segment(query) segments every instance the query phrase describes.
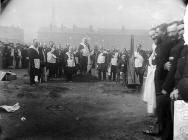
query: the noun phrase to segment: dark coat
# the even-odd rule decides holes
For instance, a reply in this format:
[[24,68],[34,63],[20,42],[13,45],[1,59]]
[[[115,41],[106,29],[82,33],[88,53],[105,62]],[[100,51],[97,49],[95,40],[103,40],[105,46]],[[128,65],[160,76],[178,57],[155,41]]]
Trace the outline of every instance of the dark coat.
[[182,49],[181,54],[179,58],[177,63],[177,67],[175,76],[176,82],[176,88],[178,89],[180,96],[180,98],[184,100],[184,101],[188,101],[188,46],[186,46]]
[[35,49],[31,48],[29,48],[28,52],[29,60],[30,68],[34,68],[35,67],[34,64],[34,59],[40,59],[40,55],[39,54]]
[[180,55],[182,48],[183,50],[184,45],[184,41],[185,40],[182,39],[178,40],[176,44],[170,51],[170,55],[168,56],[173,57],[174,57],[174,58],[171,64],[171,68],[169,72],[168,72],[164,82],[162,86],[162,89],[166,90],[168,94],[169,93],[170,94],[172,92],[175,85],[175,76],[174,76],[176,72],[178,58]]
[[57,58],[57,63],[59,63],[63,65],[63,58],[64,60],[63,55],[63,51],[59,49],[56,49],[54,52],[54,54]]
[[176,84],[177,86],[179,82],[182,78],[187,77],[188,77],[188,46],[185,46],[182,50],[180,55],[177,61],[177,66],[175,76]]
[[45,52],[43,48],[40,47],[39,50],[40,62],[41,60],[40,64],[41,62],[41,66],[46,66],[47,64],[47,57]]
[[127,67],[128,59],[122,60],[121,58],[118,62],[118,68],[120,71],[121,72],[122,72],[126,73],[127,71]]
[[169,54],[172,47],[173,46],[174,46],[175,41],[170,40],[172,39],[167,38],[163,38],[163,41],[159,42],[157,45],[157,46],[155,50],[156,54],[155,61],[156,66],[155,77],[154,79],[155,83],[156,93],[161,93],[162,87],[163,84],[168,73],[168,71],[164,69],[164,65],[169,59]]

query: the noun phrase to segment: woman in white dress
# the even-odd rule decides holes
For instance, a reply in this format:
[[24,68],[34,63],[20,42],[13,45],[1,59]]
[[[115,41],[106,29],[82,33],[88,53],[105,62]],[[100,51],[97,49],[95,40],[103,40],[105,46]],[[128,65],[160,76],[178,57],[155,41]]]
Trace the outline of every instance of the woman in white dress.
[[[145,82],[143,96],[143,101],[147,103],[147,113],[149,114],[153,114],[155,113],[156,103],[156,98],[155,87],[154,78],[156,66],[152,64],[152,62],[155,58],[156,52],[155,54],[155,50],[156,46],[154,42],[152,45],[152,53],[150,57],[149,58],[149,63],[147,75]],[[149,33],[153,40],[154,39],[155,41],[155,30],[151,30],[150,33]]]

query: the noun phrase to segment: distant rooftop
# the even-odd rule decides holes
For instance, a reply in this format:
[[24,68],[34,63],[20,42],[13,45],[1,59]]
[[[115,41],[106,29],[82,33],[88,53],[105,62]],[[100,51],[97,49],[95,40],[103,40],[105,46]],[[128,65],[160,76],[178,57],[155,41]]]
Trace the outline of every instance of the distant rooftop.
[[67,33],[89,33],[106,34],[126,34],[143,35],[148,35],[148,31],[146,30],[134,29],[116,28],[102,28],[94,29],[93,26],[89,26],[88,28],[81,27],[78,27],[75,25],[74,24],[72,28],[68,27],[62,25],[61,27],[54,26],[50,25],[52,26],[45,27],[41,27],[39,30],[39,32],[58,32],[62,33],[60,32]]

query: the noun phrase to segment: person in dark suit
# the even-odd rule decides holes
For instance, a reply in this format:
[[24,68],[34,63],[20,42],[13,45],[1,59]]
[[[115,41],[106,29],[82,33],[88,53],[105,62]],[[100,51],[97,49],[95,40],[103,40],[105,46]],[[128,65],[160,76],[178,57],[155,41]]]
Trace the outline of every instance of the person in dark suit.
[[[176,41],[175,45],[173,46],[172,47],[169,54],[169,60],[165,63],[164,68],[168,71],[162,86],[162,93],[167,95],[169,97],[171,92],[173,91],[175,84],[175,76],[174,76],[176,72],[177,65],[177,61],[181,51],[184,47],[184,41],[182,37],[177,35],[180,29],[181,31],[180,27],[178,31],[178,28],[176,30],[169,32],[169,36],[170,36],[172,41]],[[171,114],[169,113],[166,115],[169,116],[165,123],[166,129],[165,134],[164,132],[164,137],[169,139],[173,137],[173,117],[172,113],[173,107],[173,101],[171,104],[171,108],[167,108],[169,109],[165,112],[170,112],[171,110]],[[178,26],[179,27],[182,25]],[[174,24],[176,24],[175,22]]]
[[11,54],[10,56],[11,52],[10,54],[10,49],[9,49],[7,44],[3,44],[4,48],[3,46],[2,55],[3,60],[2,64],[3,62],[3,67],[4,69],[8,68],[9,65],[10,67]]
[[31,45],[28,51],[29,61],[29,69],[30,81],[30,85],[34,85],[39,81],[38,77],[39,79],[40,69],[40,57],[38,49],[39,45],[39,43],[35,38],[33,41],[33,45]]
[[[169,61],[167,61],[166,65],[169,65],[165,67],[168,71],[167,77],[166,77],[164,82],[162,86],[162,90],[168,92],[166,93],[171,93],[175,85],[175,78],[174,76],[176,72],[178,58],[179,58],[181,51],[184,47],[184,43],[185,43],[182,35],[180,33],[178,37],[177,35],[178,33],[176,32],[172,32],[174,33],[171,33],[172,38],[176,39],[176,45],[170,50]],[[178,26],[178,30],[176,31],[180,32],[183,28],[183,24],[179,24]]]
[[56,66],[56,75],[58,78],[62,77],[63,63],[63,52],[61,51],[61,47],[59,44],[55,49],[54,53],[57,57]]
[[173,92],[171,92],[170,96],[172,100],[176,100],[179,99],[183,100],[187,102],[188,100],[188,89],[187,91],[188,83],[188,45],[185,45],[181,52],[180,57],[178,59],[176,72],[175,76],[176,84],[174,89]]
[[119,69],[118,75],[120,76],[121,75],[123,80],[122,83],[123,86],[126,86],[127,84],[127,66],[128,60],[126,54],[122,54],[124,55],[121,55],[121,58],[119,62],[118,60],[118,71]]
[[22,53],[22,66],[24,69],[28,67],[28,58],[27,60],[28,54],[28,50],[27,52],[28,46],[26,45],[24,45],[21,53]]
[[[157,37],[155,53],[156,53],[155,58],[152,62],[156,67],[154,81],[155,81],[156,97],[156,101],[157,105],[156,110],[157,121],[154,126],[152,130],[147,133],[147,134],[156,135],[160,135],[161,133],[162,140],[171,140],[172,138],[172,134],[170,133],[172,128],[171,124],[172,118],[171,120],[170,101],[169,94],[163,90],[162,91],[162,86],[167,76],[168,72],[169,71],[163,67],[165,67],[165,63],[168,61],[171,48],[175,45],[176,41],[177,40],[174,40],[170,37],[168,35],[172,30],[176,29],[177,25],[173,23],[169,25],[165,24],[163,24],[157,27],[156,26],[156,31]],[[168,29],[168,33],[167,31]]]
[[[175,73],[174,75],[175,83],[173,92],[171,92],[170,96],[173,101],[179,99],[177,98],[181,98],[181,95],[182,93],[179,92],[179,87],[181,91],[181,86],[182,82],[179,82],[186,77],[188,77],[188,58],[187,60],[188,56],[188,46],[186,45],[184,45],[183,35],[184,33],[184,27],[183,25],[185,24],[181,24],[177,27],[179,27],[179,39],[183,40],[182,43],[182,48],[180,52],[177,52],[180,54],[177,56],[176,65]],[[173,103],[172,106],[172,117],[173,115],[173,111],[174,107],[173,109]],[[183,94],[186,94],[188,95],[186,92],[183,92]],[[171,66],[172,68],[173,70],[173,65]],[[185,86],[187,86],[186,84]]]
[[42,46],[41,44],[39,48],[38,51],[39,49],[40,63],[40,74],[39,81],[44,82],[48,81],[47,80],[46,67],[47,69],[47,59],[46,54],[44,49],[45,45],[44,43]]
[[[169,70],[169,66],[168,63],[171,49],[175,46],[176,46],[177,42],[176,38],[177,32],[177,22],[175,22],[170,24],[169,24],[167,28],[167,34],[168,32],[167,38],[163,38],[163,40],[157,44],[159,48],[156,56],[158,60],[157,61],[155,77],[155,81],[157,97],[157,116],[160,128],[161,128],[161,136],[162,140],[172,140],[173,138],[173,128],[172,124],[171,107],[170,96],[170,92],[165,90],[164,88],[168,87],[167,86],[165,82],[169,80],[168,77]],[[171,88],[167,89],[170,90],[170,89]],[[169,74],[170,75],[169,78],[171,75]]]

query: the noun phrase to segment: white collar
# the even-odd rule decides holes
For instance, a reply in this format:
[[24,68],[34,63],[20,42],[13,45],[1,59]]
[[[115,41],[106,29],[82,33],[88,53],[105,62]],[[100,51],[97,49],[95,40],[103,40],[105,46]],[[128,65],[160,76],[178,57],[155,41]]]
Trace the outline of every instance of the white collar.
[[28,48],[34,49],[34,50],[38,52],[36,53],[39,53],[38,48],[35,48],[34,45],[32,45]]
[[85,43],[81,42],[83,43],[81,43],[79,44],[85,47],[83,48],[87,47]]

